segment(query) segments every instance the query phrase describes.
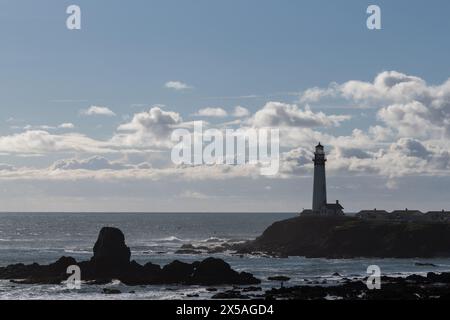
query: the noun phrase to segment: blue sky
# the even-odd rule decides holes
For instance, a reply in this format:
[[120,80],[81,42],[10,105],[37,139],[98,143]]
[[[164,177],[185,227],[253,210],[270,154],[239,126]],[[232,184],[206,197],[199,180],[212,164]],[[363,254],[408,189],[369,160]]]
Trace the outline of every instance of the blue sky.
[[[343,84],[353,80],[369,83],[383,71],[394,71],[425,80],[428,87],[444,85],[450,75],[450,18],[450,3],[446,1],[359,1],[234,0],[222,1],[141,0],[125,1],[44,0],[40,1],[2,0],[0,4],[0,122],[0,134],[6,146],[0,156],[0,162],[17,168],[45,168],[62,159],[88,159],[99,154],[76,149],[62,152],[9,152],[11,137],[39,129],[56,136],[67,134],[66,130],[57,127],[64,123],[73,123],[72,132],[100,141],[109,141],[117,132],[119,126],[131,121],[136,114],[149,111],[154,105],[164,105],[163,110],[177,113],[186,121],[197,119],[193,114],[205,107],[221,108],[230,113],[238,105],[246,108],[253,116],[270,101],[296,105],[303,110],[307,104],[299,102],[304,92],[311,88],[328,88],[331,83]],[[137,202],[135,209],[145,211],[179,211],[172,203],[160,203],[156,209],[149,205],[153,201],[137,190],[126,192],[129,181],[104,182],[96,180],[103,192],[97,196],[79,191],[87,182],[81,179],[74,182],[46,181],[44,191],[37,191],[37,182],[27,177],[36,188],[27,192],[23,187],[23,179],[4,180],[2,198],[11,199],[6,208],[31,211],[44,199],[50,199],[56,204],[70,203],[65,210],[109,210],[108,201],[123,197]],[[219,204],[233,211],[257,211],[265,208],[251,179],[230,179],[224,185],[217,182],[188,182],[176,192],[182,193],[188,190],[194,197],[183,196],[190,210],[213,210]],[[314,113],[322,112],[327,115],[348,115],[352,118],[335,126],[314,129],[338,137],[350,137],[355,129],[366,131],[377,125],[392,127],[392,118],[380,120],[380,109],[399,102],[382,103],[334,96],[307,102]],[[280,199],[270,210],[291,211],[309,206],[309,180],[292,179],[264,182],[270,191],[271,182],[279,187],[272,193]],[[401,134],[370,148],[371,155],[403,139],[416,139],[431,150],[438,143],[444,153],[447,137],[415,136],[404,130]],[[69,4],[78,4],[82,11],[82,31],[70,31],[65,28],[66,9]],[[366,9],[370,3],[380,5],[382,12],[382,30],[372,32],[366,28]],[[165,157],[120,153],[100,155],[111,161],[142,161],[159,163]],[[92,106],[103,106],[114,112],[116,116],[88,116],[81,114]],[[229,189],[249,190],[236,206],[225,206],[234,195]],[[388,180],[393,186],[393,175],[378,173],[360,183],[371,185],[370,179]],[[174,90],[164,86],[169,81],[178,81],[190,86],[185,90]],[[315,145],[313,140],[287,146],[285,151]],[[403,207],[403,203],[415,200],[406,194],[400,203],[390,200],[388,207]],[[163,184],[144,180],[142,188],[159,189]],[[372,204],[369,198],[349,207],[354,210]],[[30,201],[20,205],[19,197],[11,197],[15,189]],[[210,123],[219,124],[231,119],[209,118]],[[403,197],[403,190],[398,187],[389,191]],[[396,177],[396,187],[405,179],[415,179],[408,174],[408,178]],[[58,210],[40,204],[38,210]],[[350,179],[353,174],[341,173],[342,179]],[[447,173],[440,173],[439,178],[450,184],[446,179]],[[344,191],[335,195],[346,198]],[[173,184],[165,182],[169,191]],[[203,208],[198,199],[207,204]],[[337,147],[330,144],[329,151]]]

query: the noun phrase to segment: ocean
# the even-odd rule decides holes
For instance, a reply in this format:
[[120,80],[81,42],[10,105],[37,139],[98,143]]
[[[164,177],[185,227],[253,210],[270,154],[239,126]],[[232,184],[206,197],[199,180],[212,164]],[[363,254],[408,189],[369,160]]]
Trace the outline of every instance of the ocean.
[[[371,265],[379,265],[383,275],[396,276],[405,276],[411,274],[424,274],[428,272],[450,271],[450,259],[353,259],[345,260],[309,259],[301,257],[293,257],[285,259],[250,255],[239,256],[232,253],[183,255],[174,253],[184,244],[189,244],[213,247],[225,242],[240,242],[255,238],[274,222],[296,216],[294,214],[242,213],[203,213],[199,214],[185,213],[154,213],[150,214],[134,213],[0,213],[0,266],[18,263],[30,264],[36,262],[42,264],[52,263],[62,256],[71,256],[80,261],[89,259],[100,229],[105,226],[119,227],[125,234],[127,244],[131,249],[133,259],[141,263],[151,262],[162,265],[178,260],[192,262],[213,256],[224,259],[236,270],[249,272],[261,279],[263,290],[281,285],[267,280],[269,276],[284,275],[292,278],[286,285],[306,284],[306,282],[321,283],[326,280],[327,284],[335,283],[345,278],[361,278],[367,276],[367,268]],[[70,290],[64,285],[22,285],[0,280],[0,299],[194,299],[208,299],[214,294],[208,291],[206,287],[162,286],[148,286],[128,287],[116,281],[106,285],[82,285],[80,290]],[[103,295],[103,288],[119,289],[122,293],[117,295]],[[417,266],[417,262],[433,264],[435,266]],[[232,287],[215,287],[222,291]]]

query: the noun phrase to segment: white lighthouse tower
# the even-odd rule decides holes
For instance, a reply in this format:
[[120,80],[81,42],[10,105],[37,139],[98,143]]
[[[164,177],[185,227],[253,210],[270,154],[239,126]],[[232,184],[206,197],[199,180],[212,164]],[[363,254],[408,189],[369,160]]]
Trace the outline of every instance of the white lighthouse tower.
[[302,211],[300,215],[308,216],[312,215],[335,216],[340,216],[344,215],[343,207],[338,200],[334,203],[329,204],[327,201],[326,174],[326,169],[325,169],[327,160],[326,157],[324,147],[319,143],[316,147],[313,160],[314,164],[314,175],[313,198],[313,205],[312,209],[307,209]]
[[314,178],[313,201],[313,205],[312,209],[314,213],[320,213],[323,208],[327,206],[327,200],[326,177],[326,172],[325,165],[327,160],[325,154],[324,147],[319,143],[316,147],[315,153],[314,164]]

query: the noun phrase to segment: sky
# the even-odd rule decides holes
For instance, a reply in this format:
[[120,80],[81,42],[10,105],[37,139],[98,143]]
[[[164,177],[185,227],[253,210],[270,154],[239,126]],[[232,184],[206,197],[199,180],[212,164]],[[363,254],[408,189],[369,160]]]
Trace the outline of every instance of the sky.
[[[122,1],[0,0],[0,211],[263,212],[297,212],[312,206],[312,150],[319,141],[326,146],[327,156],[328,201],[340,200],[348,213],[370,208],[435,210],[450,209],[447,198],[450,185],[450,2],[443,0],[424,1],[240,0],[142,0]],[[171,162],[171,133],[178,128],[192,129],[192,121],[203,121],[206,128],[271,128],[280,130],[280,170],[276,176],[265,177],[252,165],[232,166],[221,165],[181,166]],[[81,30],[69,30],[66,26],[68,5],[78,5],[81,9]],[[366,25],[368,5],[380,6],[382,30],[369,30]]]

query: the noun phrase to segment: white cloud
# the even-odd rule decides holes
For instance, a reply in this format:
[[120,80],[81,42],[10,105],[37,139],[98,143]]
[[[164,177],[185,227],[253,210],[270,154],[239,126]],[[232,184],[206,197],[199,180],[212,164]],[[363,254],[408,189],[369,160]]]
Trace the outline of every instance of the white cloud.
[[332,83],[328,88],[320,88],[318,87],[310,88],[306,90],[301,94],[300,98],[300,102],[303,103],[310,103],[317,102],[325,98],[336,97],[337,93],[337,85],[336,83]]
[[450,79],[439,85],[429,85],[419,77],[408,75],[395,71],[385,71],[377,75],[373,82],[368,82],[352,80],[339,85],[334,83],[327,88],[315,88],[306,90],[300,100],[306,102],[315,102],[327,97],[342,98],[364,106],[376,106],[380,109],[378,113],[378,119],[384,122],[387,127],[396,132],[401,137],[411,136],[416,137],[431,137],[438,138],[442,136],[450,137]]
[[308,107],[302,109],[295,105],[276,102],[269,102],[251,118],[250,123],[256,127],[296,127],[301,128],[324,127],[334,127],[339,126],[341,122],[348,120],[352,117],[346,115],[327,115],[322,112],[315,113]]
[[74,129],[75,127],[76,126],[72,123],[63,123],[59,125],[58,128],[65,129]]
[[209,108],[204,108],[199,110],[195,115],[195,116],[204,117],[227,117],[228,115],[227,111],[221,108],[213,107],[207,107]]
[[30,130],[21,133],[4,136],[0,136],[0,152],[7,154],[44,154],[54,152],[81,152],[96,153],[115,152],[108,143],[92,139],[81,134],[52,134],[43,130]]
[[97,115],[106,116],[111,116],[109,117],[116,116],[116,115],[113,111],[106,107],[98,106],[91,106],[89,109],[81,111],[81,114],[89,116]]
[[111,140],[112,143],[119,146],[132,147],[136,147],[136,148],[148,146],[161,147],[166,147],[171,145],[170,137],[173,130],[184,121],[178,113],[169,111],[165,111],[158,107],[153,107],[147,112],[135,114],[130,122],[123,124],[118,127],[118,133]]
[[31,130],[47,130],[45,131],[60,129],[71,129],[75,128],[74,124],[70,123],[63,123],[57,126],[45,125],[27,125],[22,128],[20,127],[15,126],[14,128],[16,129]]
[[52,170],[105,170],[107,169],[112,170],[122,170],[131,168],[131,166],[123,164],[119,162],[112,162],[105,158],[100,156],[94,156],[88,159],[80,160],[74,159],[60,160],[56,161],[51,167]]
[[248,109],[241,106],[236,106],[234,109],[233,113],[233,117],[241,118],[250,116],[250,111]]
[[180,91],[190,89],[194,88],[193,87],[183,82],[179,81],[169,81],[165,83],[165,87],[169,89],[174,89],[172,90]]
[[180,194],[180,198],[193,199],[198,199],[198,200],[202,199],[206,199],[210,198],[206,195],[202,193],[188,190],[186,191],[185,191]]
[[[261,127],[279,128],[282,153],[279,177],[288,178],[312,175],[312,149],[319,140],[328,147],[328,170],[331,175],[370,175],[386,177],[393,184],[397,177],[412,175],[450,175],[450,142],[442,134],[450,123],[446,114],[450,95],[450,81],[438,86],[429,86],[420,78],[404,75],[393,71],[379,74],[373,82],[350,81],[343,84],[333,86],[324,94],[311,90],[309,101],[326,97],[344,97],[356,102],[371,103],[376,101],[380,108],[372,123],[365,123],[363,128],[356,128],[346,134],[334,134],[330,131],[351,117],[314,111],[310,108],[279,102],[269,102],[248,119],[234,119],[233,126],[238,128]],[[93,139],[81,134],[52,134],[44,130],[29,130],[19,134],[0,136],[0,153],[21,155],[26,154],[66,153],[71,152],[88,158],[84,160],[70,159],[55,163],[51,169],[16,168],[3,166],[1,178],[23,177],[44,179],[50,175],[52,179],[82,179],[86,178],[107,179],[159,179],[170,177],[175,179],[194,180],[232,179],[238,177],[259,177],[259,168],[252,166],[173,166],[165,152],[159,153],[162,166],[153,167],[149,164],[134,165],[108,160],[99,156],[89,157],[93,154],[114,153],[120,155],[165,149],[173,146],[170,137],[173,129],[181,127],[191,128],[192,123],[185,123],[179,113],[154,107],[148,111],[138,113],[117,128],[111,139],[103,141]],[[202,116],[224,116],[227,112],[220,108],[205,108]],[[249,116],[248,110],[242,107],[229,114]],[[344,132],[352,128],[342,128]]]
[[17,169],[13,166],[8,164],[0,163],[0,171],[13,171]]

